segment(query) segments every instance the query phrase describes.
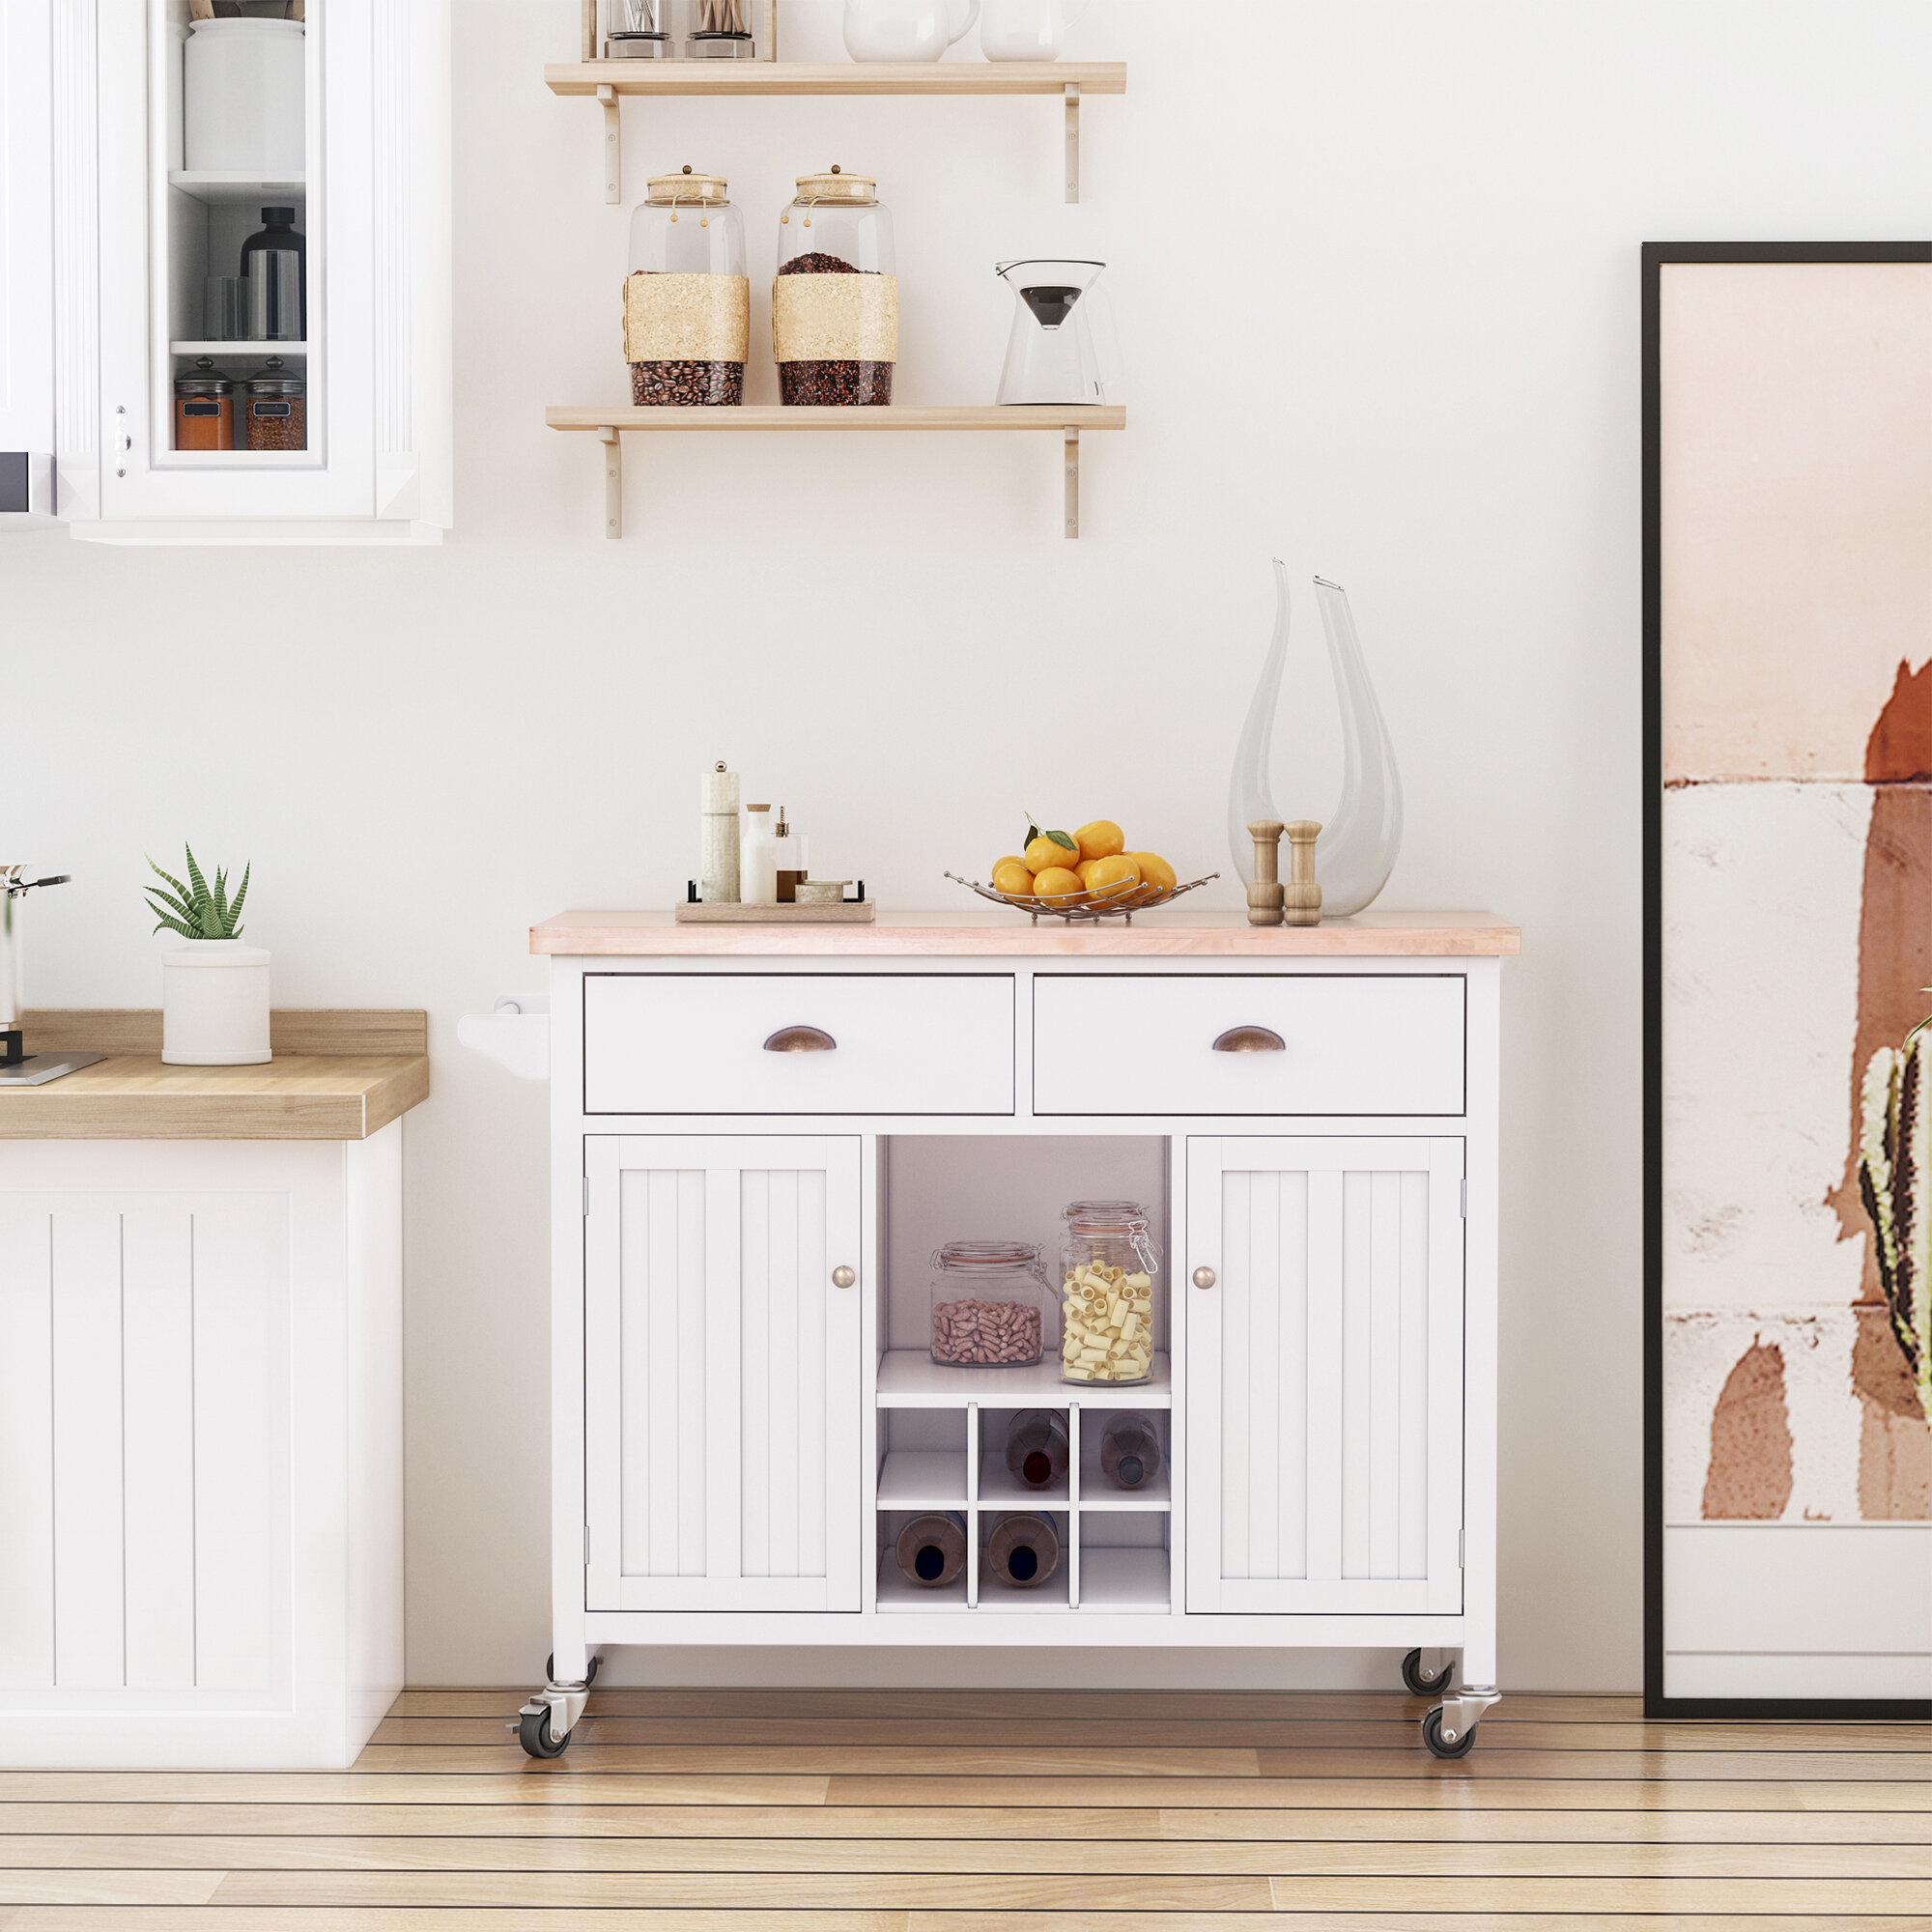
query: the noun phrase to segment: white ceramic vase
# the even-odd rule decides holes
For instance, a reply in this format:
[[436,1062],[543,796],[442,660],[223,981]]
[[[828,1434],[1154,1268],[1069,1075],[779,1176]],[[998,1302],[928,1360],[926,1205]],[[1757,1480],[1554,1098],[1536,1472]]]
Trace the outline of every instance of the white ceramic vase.
[[843,20],[843,41],[852,59],[861,62],[902,62],[938,61],[947,48],[965,35],[979,18],[980,0],[846,0]]
[[223,18],[194,22],[183,58],[183,116],[185,168],[192,171],[230,172],[279,182],[302,182],[305,168],[304,99],[305,29],[301,23],[271,18]]
[[988,61],[1051,61],[1060,57],[1067,31],[1084,10],[1084,0],[983,0],[980,39],[982,52]]
[[190,941],[162,954],[163,1063],[181,1065],[233,1065],[270,1063],[270,952],[238,939]]

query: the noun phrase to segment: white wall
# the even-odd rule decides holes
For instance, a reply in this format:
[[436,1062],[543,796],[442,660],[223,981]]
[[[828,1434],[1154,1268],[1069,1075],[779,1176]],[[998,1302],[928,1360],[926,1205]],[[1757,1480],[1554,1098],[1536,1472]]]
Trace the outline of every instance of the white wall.
[[[1405,774],[1410,829],[1385,905],[1494,908],[1524,925],[1525,955],[1507,969],[1503,1683],[1518,1688],[1634,1688],[1639,1676],[1638,243],[1647,239],[1871,239],[1932,229],[1932,12],[1918,0],[1634,0],[1568,7],[1538,0],[1098,0],[1073,52],[1131,61],[1131,94],[1085,109],[1085,206],[1061,205],[1059,110],[1047,100],[669,102],[627,109],[627,199],[663,165],[725,171],[747,212],[757,281],[791,175],[834,162],[875,172],[899,223],[905,401],[989,399],[1008,323],[995,258],[1063,250],[1106,258],[1133,360],[1132,430],[1089,441],[1086,537],[1059,540],[1056,453],[1031,438],[634,441],[627,463],[635,536],[602,543],[595,445],[543,428],[544,404],[621,396],[617,319],[626,215],[601,202],[596,107],[547,94],[541,63],[573,56],[576,0],[461,6],[457,55],[458,532],[423,554],[103,550],[43,534],[0,542],[0,854],[76,874],[33,907],[32,1002],[153,1005],[158,980],[139,896],[143,850],[256,862],[250,935],[274,948],[278,1004],[428,1006],[437,1093],[408,1124],[412,1680],[527,1684],[546,1651],[542,1097],[458,1055],[454,1018],[542,974],[523,953],[526,923],[565,905],[666,904],[695,867],[697,772],[724,755],[813,835],[817,858],[901,908],[945,902],[940,871],[980,866],[1013,843],[1018,811],[1116,815],[1188,869],[1221,866],[1226,770],[1270,620],[1269,552],[1349,585]],[[952,1662],[849,1655],[802,1661],[719,1654],[633,1663],[657,1674],[925,1676]],[[1313,1680],[1320,1664],[1155,1658],[1152,1681]],[[838,57],[838,0],[781,0],[789,55]],[[1379,1658],[1336,1661],[1330,1681],[1389,1682]]]

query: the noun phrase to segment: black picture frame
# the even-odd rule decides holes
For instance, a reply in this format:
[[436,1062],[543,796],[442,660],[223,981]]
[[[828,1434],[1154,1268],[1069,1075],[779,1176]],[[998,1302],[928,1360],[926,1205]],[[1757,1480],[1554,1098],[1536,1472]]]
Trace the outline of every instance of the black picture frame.
[[1644,1713],[1654,1719],[1932,1720],[1932,1699],[1671,1698],[1663,1694],[1664,1635],[1662,982],[1663,955],[1662,887],[1662,835],[1660,294],[1662,268],[1675,264],[1932,263],[1932,242],[1649,242],[1641,250],[1642,598],[1643,1076],[1644,1464]]

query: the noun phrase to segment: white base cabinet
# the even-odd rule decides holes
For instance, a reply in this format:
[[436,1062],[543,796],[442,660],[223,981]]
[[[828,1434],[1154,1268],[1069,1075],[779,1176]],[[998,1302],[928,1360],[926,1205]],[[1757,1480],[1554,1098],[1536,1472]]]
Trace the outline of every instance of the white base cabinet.
[[340,1768],[352,1762],[402,1687],[401,1122],[356,1143],[0,1142],[0,1359],[7,1371],[0,1419],[0,1766],[42,1768]]
[[[553,952],[554,1667],[525,1715],[525,1747],[554,1755],[583,1707],[595,1656],[617,1644],[1362,1646],[1461,1653],[1462,1689],[1445,1698],[1431,1747],[1459,1756],[1495,1692],[1495,1232],[1499,958],[1350,947],[1350,956],[1174,957],[1173,929],[1153,927],[1144,956],[954,958],[930,935],[905,957],[787,958],[803,948],[732,934],[716,959],[656,955],[644,931],[627,957]],[[1054,1284],[1059,1208],[1098,1179],[1151,1207],[1162,1245],[1152,1378],[1127,1388],[1061,1382],[1057,1349],[1037,1366],[970,1370],[931,1362],[926,1254],[946,1237],[1016,1236],[1044,1242]],[[983,1558],[988,1532],[1014,1510],[1047,1515],[1064,1558],[1044,1587],[1003,1584]],[[1006,1427],[1030,1406],[1061,1411],[1073,1445],[1070,1470],[1045,1492],[1025,1491],[1006,1470]],[[894,1543],[909,1515],[953,1512],[967,1527],[965,1574],[935,1590],[900,1574]],[[1105,1427],[1123,1408],[1153,1420],[1167,1466],[1145,1490],[1122,1491],[1100,1468]],[[918,1020],[895,1060],[890,1038],[908,1014]],[[1260,1029],[1273,1050],[1230,1051]]]

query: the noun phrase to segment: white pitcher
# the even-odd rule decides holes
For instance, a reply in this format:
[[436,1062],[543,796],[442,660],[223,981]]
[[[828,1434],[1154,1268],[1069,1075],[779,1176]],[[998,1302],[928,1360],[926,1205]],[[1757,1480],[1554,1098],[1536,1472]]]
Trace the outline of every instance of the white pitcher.
[[1085,10],[1085,0],[984,0],[980,31],[981,48],[986,59],[993,61],[1052,61],[1060,56],[1067,30]]
[[846,0],[842,34],[849,54],[857,62],[938,61],[947,48],[964,36],[979,18],[980,0]]

